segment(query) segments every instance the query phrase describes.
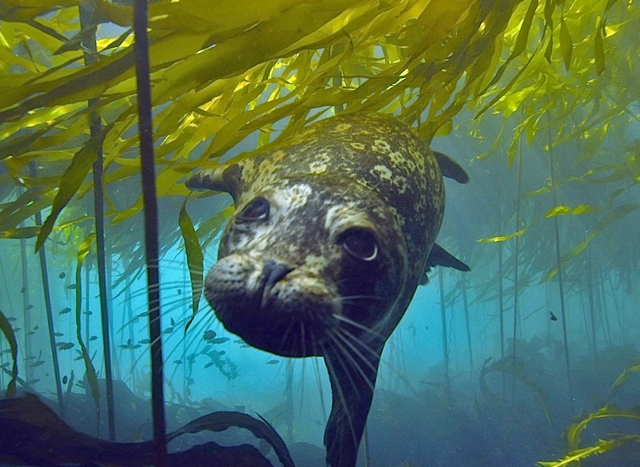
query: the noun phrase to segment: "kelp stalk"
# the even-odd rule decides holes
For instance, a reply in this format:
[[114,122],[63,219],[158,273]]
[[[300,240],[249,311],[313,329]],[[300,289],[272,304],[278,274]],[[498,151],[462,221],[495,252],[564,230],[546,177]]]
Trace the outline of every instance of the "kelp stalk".
[[[570,397],[573,401],[573,388],[572,383],[567,328],[567,320],[565,307],[563,278],[562,259],[560,244],[560,240],[558,216],[554,216],[554,229],[555,239],[556,263],[558,274],[559,298],[560,302],[563,339],[565,354],[566,372]],[[554,206],[558,206],[555,178],[553,153],[552,146],[551,133],[549,130],[548,135],[548,161],[550,181],[550,188],[553,200]],[[547,120],[551,119],[547,113]]]
[[590,245],[586,252],[586,260],[585,265],[586,271],[587,287],[589,306],[590,325],[591,331],[590,342],[590,346],[593,353],[594,364],[597,363],[596,327],[595,312],[595,307],[593,293],[593,283],[591,265]]
[[[55,339],[55,328],[53,319],[53,315],[48,273],[46,254],[44,245],[38,250],[39,256],[44,299],[48,328],[49,340],[52,356],[52,361],[57,398],[59,407],[59,411],[61,418],[65,419],[64,401],[62,393],[62,389],[60,373],[57,350]],[[29,165],[30,176],[34,178],[37,177],[37,170],[35,162],[31,161]],[[35,215],[35,222],[36,226],[42,226],[42,217],[39,210]]]
[[448,343],[446,319],[444,283],[442,268],[440,268],[438,272],[440,292],[440,302],[442,326],[442,338],[443,352],[445,367],[445,391],[448,405],[451,405],[451,392],[450,383],[449,364]]
[[[23,329],[25,329],[25,341],[24,354],[26,357],[31,356],[31,341],[29,332],[31,331],[31,322],[30,317],[31,313],[29,305],[29,289],[28,262],[26,252],[27,247],[26,244],[26,239],[20,239],[22,276],[22,290],[23,312]],[[31,365],[25,365],[26,382],[31,380]]]
[[154,153],[152,124],[149,52],[149,45],[147,33],[148,7],[146,0],[136,0],[134,4],[134,23],[136,68],[141,166],[144,206],[145,238],[148,290],[150,336],[152,357],[151,368],[153,423],[154,440],[156,447],[156,467],[163,467],[167,456],[163,387],[163,358],[161,340],[160,305],[159,272],[158,213],[155,180]]
[[473,352],[472,345],[471,330],[469,316],[469,308],[468,303],[467,288],[466,277],[463,272],[461,275],[462,285],[463,305],[465,317],[467,340],[469,357],[470,373],[470,378],[473,379],[474,371]]
[[[515,236],[514,257],[514,297],[513,320],[512,345],[512,357],[514,361],[516,361],[517,353],[517,335],[519,284],[519,242],[520,236]],[[521,197],[522,159],[521,161],[522,147],[520,147],[518,151],[517,160],[517,182],[516,205],[516,232],[520,229],[521,223],[520,203]],[[515,376],[512,375],[512,399],[515,409],[515,384],[516,386]]]
[[[103,183],[103,151],[102,143],[97,148],[96,160],[93,165],[93,180],[94,210],[97,258],[97,266],[103,349],[105,368],[107,413],[109,434],[109,440],[116,440],[114,397],[110,341],[109,316],[109,309],[107,299],[107,287],[105,275],[104,210]],[[83,40],[85,65],[89,66],[96,62],[97,45],[95,31]],[[98,138],[102,129],[100,117],[95,108],[98,104],[98,99],[90,99],[88,103],[90,109],[90,138]],[[79,9],[80,23],[83,30],[90,26],[93,13],[93,6],[80,4]],[[89,335],[86,335],[87,341],[89,341]]]

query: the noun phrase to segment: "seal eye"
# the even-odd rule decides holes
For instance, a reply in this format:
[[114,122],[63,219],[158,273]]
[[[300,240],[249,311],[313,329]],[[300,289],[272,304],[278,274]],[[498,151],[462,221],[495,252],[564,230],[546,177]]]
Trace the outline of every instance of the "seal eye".
[[268,220],[269,214],[269,210],[270,206],[268,201],[263,197],[258,197],[249,203],[238,216],[238,220],[245,221],[264,221]]
[[378,257],[379,249],[378,244],[373,234],[365,229],[354,228],[346,231],[343,235],[341,240],[343,249],[350,255],[357,260],[369,262],[374,260]]

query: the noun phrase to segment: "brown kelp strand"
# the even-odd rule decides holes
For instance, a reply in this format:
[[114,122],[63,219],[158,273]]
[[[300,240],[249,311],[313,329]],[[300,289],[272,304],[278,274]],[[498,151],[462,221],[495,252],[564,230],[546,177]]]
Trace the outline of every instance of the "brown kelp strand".
[[167,456],[163,382],[163,357],[161,340],[159,274],[158,213],[156,191],[152,111],[149,60],[149,43],[147,34],[148,8],[146,0],[136,0],[134,4],[134,19],[137,95],[138,99],[138,126],[140,141],[140,154],[144,204],[145,246],[147,266],[148,298],[152,369],[151,373],[154,438],[156,453],[156,467],[163,467]]
[[[97,256],[97,268],[102,336],[104,362],[105,366],[107,413],[109,439],[116,440],[116,427],[114,403],[112,367],[110,340],[110,319],[107,292],[105,265],[104,205],[103,147],[101,143],[96,149],[96,158],[93,164],[93,188],[95,229]],[[96,109],[99,104],[99,99],[95,98],[88,100],[90,125],[90,138],[97,138],[102,130],[101,118]],[[93,33],[85,37],[82,42],[85,64],[90,65],[96,62],[97,45],[94,28]],[[93,7],[89,5],[78,5],[81,29],[85,30],[91,26],[96,13]],[[82,325],[79,319],[77,325]]]

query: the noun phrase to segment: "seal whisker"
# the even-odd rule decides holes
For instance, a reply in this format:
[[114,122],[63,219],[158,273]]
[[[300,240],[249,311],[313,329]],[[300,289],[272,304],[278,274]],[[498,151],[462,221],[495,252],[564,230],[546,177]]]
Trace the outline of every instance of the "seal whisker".
[[[336,314],[331,315],[337,320],[343,322],[361,330],[377,338],[384,339],[384,336],[370,328],[347,317],[342,315]],[[350,337],[356,338],[350,333]]]
[[[367,383],[373,392],[374,387],[374,382],[371,381],[355,357],[357,356],[368,368],[374,372],[377,371],[376,366],[371,363],[349,340],[349,339],[339,331],[332,334],[344,344],[343,350],[343,355],[349,358],[360,374]],[[352,352],[344,351],[347,347]]]

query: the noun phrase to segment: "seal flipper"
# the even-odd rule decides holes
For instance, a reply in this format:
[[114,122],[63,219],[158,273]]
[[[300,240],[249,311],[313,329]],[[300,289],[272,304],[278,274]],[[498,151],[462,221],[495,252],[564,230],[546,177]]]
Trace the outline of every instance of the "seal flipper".
[[433,266],[441,266],[450,267],[462,271],[470,271],[470,267],[456,258],[438,245],[434,244],[432,249],[428,256],[424,271],[420,281],[420,285],[425,285],[429,282],[427,274]]
[[459,164],[452,159],[446,155],[442,153],[437,151],[433,151],[434,156],[435,156],[442,173],[443,177],[451,178],[455,180],[460,183],[465,184],[469,181],[469,176]]
[[326,463],[329,467],[355,467],[357,458],[358,450],[372,401],[374,387],[381,353],[381,349],[374,351],[366,351],[369,360],[358,366],[358,361],[363,358],[355,355],[350,355],[334,350],[325,352],[324,358],[329,374],[332,391],[332,410],[325,430],[324,441],[327,451]]
[[240,185],[243,168],[241,163],[221,165],[212,169],[201,170],[187,179],[186,186],[192,190],[208,190],[226,192],[231,194],[235,201],[237,194],[241,189]]

